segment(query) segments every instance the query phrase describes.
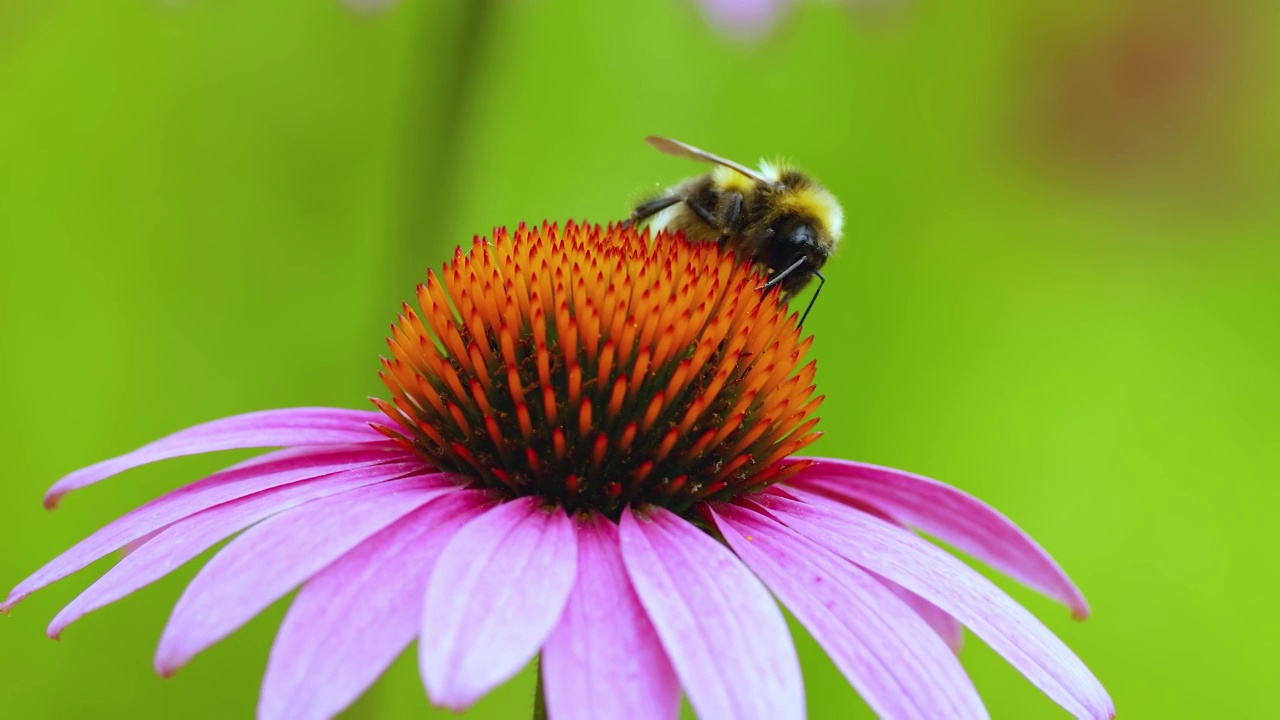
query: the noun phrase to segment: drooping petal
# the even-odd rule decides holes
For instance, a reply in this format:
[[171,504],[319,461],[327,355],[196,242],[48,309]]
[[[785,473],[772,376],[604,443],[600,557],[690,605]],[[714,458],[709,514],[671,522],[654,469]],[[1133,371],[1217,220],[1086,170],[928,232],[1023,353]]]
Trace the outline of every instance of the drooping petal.
[[[963,645],[963,626],[956,620],[938,607],[900,586],[881,577],[875,576],[884,584],[892,590],[932,627],[954,652],[959,653]],[[826,502],[838,507],[854,507],[887,522],[904,527],[904,525],[885,511],[871,505],[854,500],[839,501],[822,496],[809,494],[806,499],[811,503]],[[768,488],[763,492],[793,499],[799,498],[781,486],[775,485]]]
[[457,490],[443,475],[433,474],[394,479],[314,501],[256,525],[228,544],[196,575],[179,600],[162,635],[155,657],[156,671],[167,676],[206,647],[230,633],[282,595],[377,532],[440,495]]
[[984,718],[988,717],[976,690],[959,662],[929,625],[876,577],[804,537],[770,517],[731,505],[720,505],[711,509],[712,519],[731,548],[811,633],[879,717],[910,718]]
[[409,644],[419,631],[426,583],[443,547],[466,522],[480,514],[494,498],[485,492],[464,489],[436,499],[372,537],[310,579],[299,592],[283,622],[272,647],[258,708],[259,720],[333,717],[359,697]]
[[325,475],[345,469],[398,458],[384,451],[342,448],[329,450],[314,450],[302,456],[291,451],[289,456],[251,465],[244,464],[220,472],[175,490],[151,501],[113,521],[52,560],[14,588],[0,608],[6,610],[31,593],[73,573],[131,542],[212,506],[267,489]]
[[524,497],[494,507],[462,528],[445,548],[428,583],[419,644],[420,668],[431,700],[458,712],[513,675],[536,654],[562,614],[575,577],[578,551],[574,524],[560,508],[548,508],[538,498]]
[[885,467],[843,460],[815,458],[815,464],[789,480],[788,484],[836,499],[870,504],[887,512],[897,519],[954,546],[1015,579],[1067,605],[1077,618],[1086,618],[1090,610],[1084,596],[1062,569],[1042,547],[1004,515],[980,500],[957,489],[932,479]]
[[732,552],[690,523],[665,509],[652,507],[624,512],[620,524],[621,547],[629,577],[699,717],[714,718],[804,718],[804,694],[798,659],[782,613],[766,589]]
[[122,557],[130,554],[168,528],[170,526],[165,526],[130,541],[121,547],[119,551]]
[[822,503],[803,502],[807,494],[793,490],[801,501],[767,493],[756,498],[780,521],[845,558],[925,598],[963,623],[1057,703],[1080,718],[1106,718],[1114,715],[1114,708],[1105,690],[1085,665],[1045,626],[993,584],[958,559],[902,528],[853,510],[837,511]]
[[129,469],[161,460],[222,450],[248,448],[339,445],[382,441],[386,438],[369,426],[370,422],[385,422],[385,416],[376,412],[331,408],[294,408],[256,412],[223,418],[188,428],[143,446],[129,453],[94,464],[71,473],[54,484],[45,496],[45,506],[54,508],[66,493],[95,483]]
[[942,639],[952,651],[958,654],[963,646],[963,626],[953,617],[935,605],[897,584],[883,578],[879,578],[882,583],[896,594],[899,598],[916,612]]
[[227,537],[268,517],[311,501],[402,476],[417,469],[417,462],[397,463],[354,468],[311,479],[271,488],[215,506],[170,525],[136,548],[58,613],[46,631],[55,639],[69,625],[86,614],[112,603],[165,576]]
[[[917,612],[943,639],[954,652],[959,653],[963,645],[963,627],[959,622],[936,606],[897,584],[880,577],[875,576]],[[838,508],[854,507],[882,520],[905,528],[906,526],[882,509],[856,500],[847,500],[843,502],[818,495],[809,494],[806,499],[811,503],[828,503]],[[798,499],[796,495],[779,486],[774,485],[763,492],[793,499]]]
[[573,590],[558,625],[548,639],[542,653],[542,673],[549,717],[564,720],[677,718],[680,705],[680,685],[658,637],[633,588],[623,562],[616,524],[597,514],[580,520],[578,527],[578,565]]

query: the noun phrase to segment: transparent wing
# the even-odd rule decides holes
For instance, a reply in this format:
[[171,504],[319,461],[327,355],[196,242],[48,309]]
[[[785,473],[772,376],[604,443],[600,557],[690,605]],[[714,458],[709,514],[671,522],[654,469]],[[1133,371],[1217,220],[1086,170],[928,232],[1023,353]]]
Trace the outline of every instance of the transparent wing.
[[660,151],[670,155],[707,162],[728,168],[765,185],[774,185],[772,181],[757,171],[737,163],[712,154],[673,139],[654,136],[648,136],[645,141]]

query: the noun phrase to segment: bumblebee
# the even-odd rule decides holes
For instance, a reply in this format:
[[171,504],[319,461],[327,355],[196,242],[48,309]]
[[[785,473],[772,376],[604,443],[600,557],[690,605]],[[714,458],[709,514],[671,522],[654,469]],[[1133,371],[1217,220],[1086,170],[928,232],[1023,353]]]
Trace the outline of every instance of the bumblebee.
[[645,140],[661,152],[717,165],[710,173],[687,180],[636,206],[625,223],[629,225],[650,221],[651,230],[682,231],[691,242],[714,242],[769,273],[761,291],[778,287],[785,303],[816,277],[820,282],[799,322],[804,322],[826,280],[820,271],[841,238],[844,213],[834,196],[810,177],[792,167],[762,161],[758,171],[672,139],[650,136]]

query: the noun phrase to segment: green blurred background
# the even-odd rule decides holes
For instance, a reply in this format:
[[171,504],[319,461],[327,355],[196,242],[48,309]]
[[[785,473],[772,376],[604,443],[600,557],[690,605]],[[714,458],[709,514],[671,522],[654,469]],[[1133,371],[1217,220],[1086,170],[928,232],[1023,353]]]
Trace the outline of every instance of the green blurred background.
[[[851,12],[835,3],[802,2],[764,39],[728,38],[686,2],[573,3],[563,0],[407,1],[370,14],[330,1],[3,0],[0,7],[0,381],[4,482],[0,582],[6,589],[80,537],[142,501],[226,463],[229,457],[185,459],[138,470],[71,497],[54,515],[41,510],[40,493],[60,475],[185,426],[231,413],[294,405],[368,406],[386,325],[423,272],[477,233],[525,219],[618,219],[635,197],[700,169],[645,147],[644,134],[667,134],[732,158],[788,155],[828,184],[846,204],[848,231],[812,319],[826,434],[815,452],[902,467],[953,483],[995,504],[1041,541],[1081,584],[1095,611],[1085,624],[1038,595],[1004,583],[1087,661],[1112,693],[1123,717],[1265,717],[1277,712],[1275,468],[1280,460],[1280,251],[1279,12],[1274,3],[1203,0],[866,2]],[[170,607],[199,563],[75,625],[58,644],[42,635],[50,617],[109,564],[105,562],[30,598],[0,622],[0,713],[6,717],[248,717],[284,602],[167,681],[152,675],[150,657]],[[962,656],[995,718],[1061,717],[1065,715],[973,637]],[[348,713],[358,719],[448,715],[429,708],[408,656]],[[812,718],[869,714],[808,637],[798,633]],[[478,704],[468,717],[522,717],[528,712],[533,677],[528,671]]]

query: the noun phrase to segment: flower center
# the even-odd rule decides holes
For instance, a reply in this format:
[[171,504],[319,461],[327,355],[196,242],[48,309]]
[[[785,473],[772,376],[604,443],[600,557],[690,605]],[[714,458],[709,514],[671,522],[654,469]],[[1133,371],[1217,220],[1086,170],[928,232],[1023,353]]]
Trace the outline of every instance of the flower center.
[[823,397],[813,397],[814,361],[798,366],[812,339],[801,342],[795,316],[778,305],[778,294],[757,291],[764,278],[712,244],[690,244],[681,234],[649,236],[630,229],[569,224],[562,231],[557,225],[496,231],[492,244],[477,239],[468,255],[461,251],[417,290],[420,314],[406,303],[388,342],[392,353],[380,374],[394,402],[374,401],[394,422],[378,429],[441,469],[458,472],[515,496],[540,495],[571,510],[593,508],[615,518],[627,504],[654,503],[682,513],[699,500],[722,499],[779,481],[808,464],[785,458],[817,439],[815,411]]

